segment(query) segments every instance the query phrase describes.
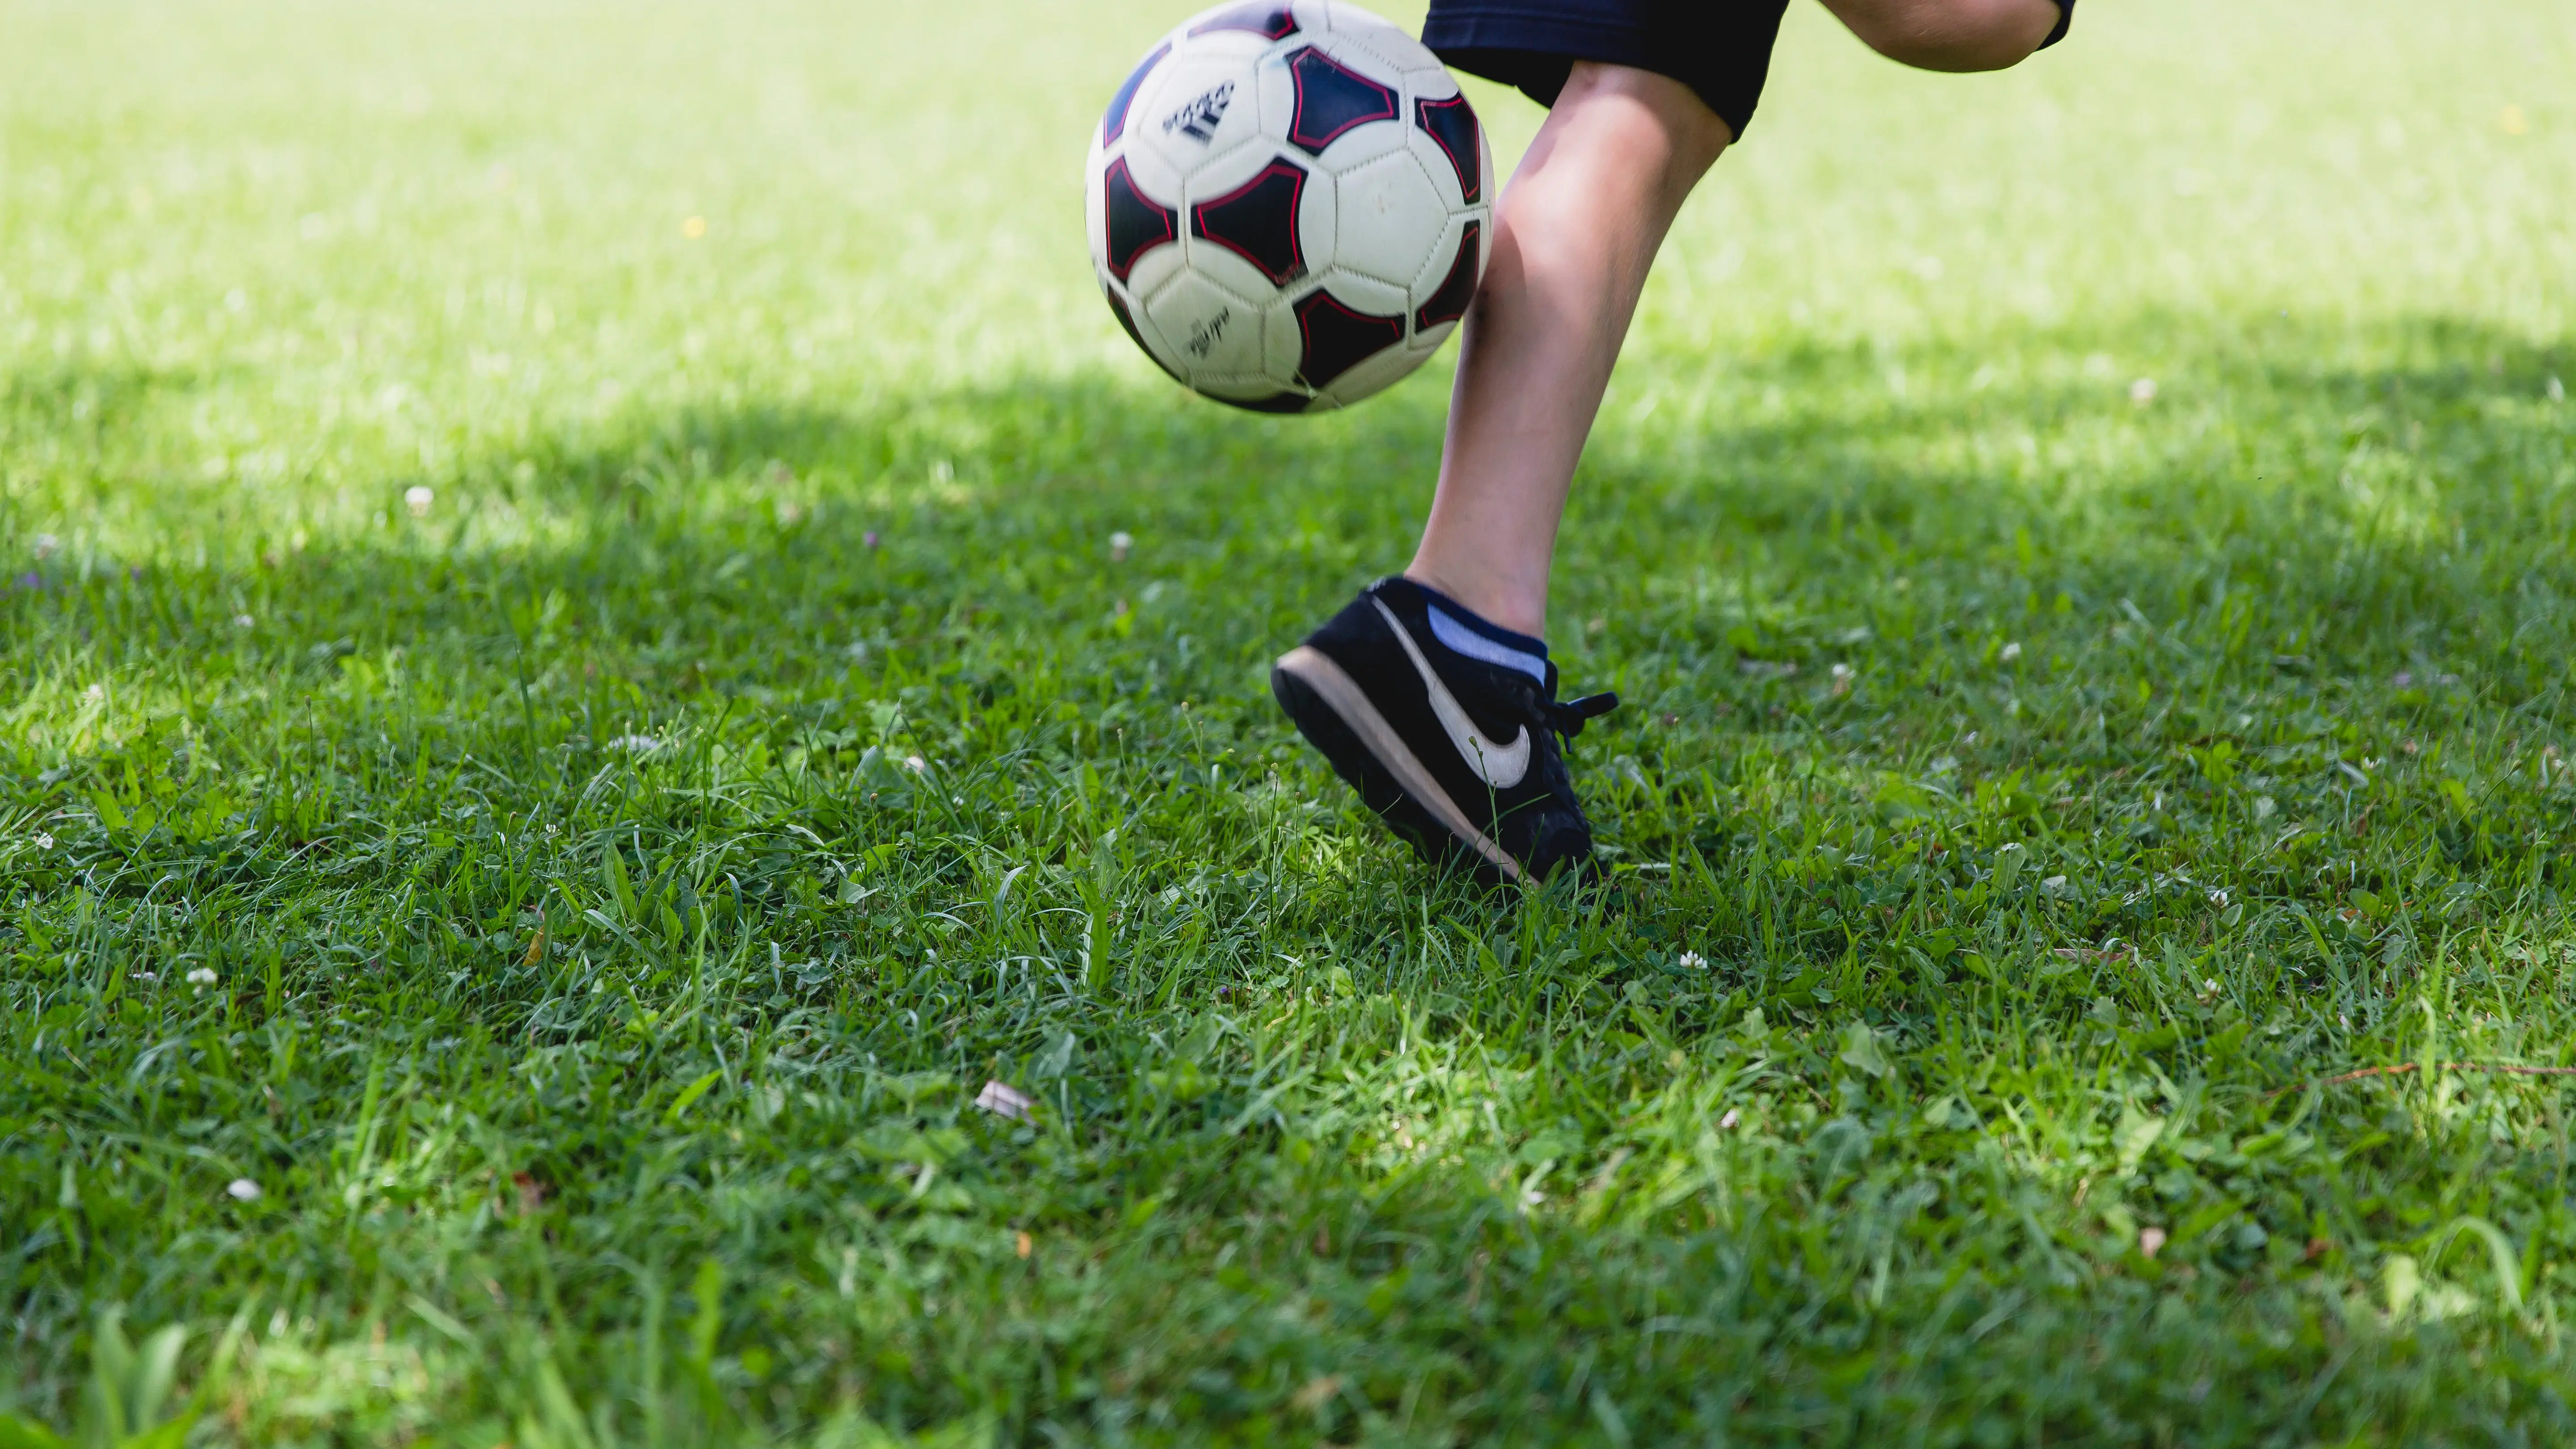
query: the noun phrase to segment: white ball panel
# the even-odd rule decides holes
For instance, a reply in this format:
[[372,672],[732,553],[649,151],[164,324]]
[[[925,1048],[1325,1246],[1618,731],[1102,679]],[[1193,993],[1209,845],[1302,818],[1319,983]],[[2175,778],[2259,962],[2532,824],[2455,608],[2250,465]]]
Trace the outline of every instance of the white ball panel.
[[1404,86],[1406,66],[1392,60],[1365,37],[1336,34],[1328,38],[1319,38],[1315,43],[1318,48],[1351,71],[1398,92],[1400,96]]
[[[1357,6],[1334,4],[1329,6],[1334,53],[1378,80],[1397,84],[1403,71],[1439,64],[1417,39],[1386,20]],[[1363,64],[1356,57],[1361,52],[1371,57]]]
[[1263,352],[1260,310],[1255,304],[1220,287],[1201,274],[1183,274],[1152,297],[1146,305],[1146,313],[1181,370],[1193,376],[1203,373],[1257,373],[1262,365]]
[[1130,292],[1124,299],[1128,319],[1149,357],[1165,371],[1177,378],[1186,378],[1182,355],[1159,332],[1138,295]]
[[1408,289],[1448,228],[1449,213],[1432,180],[1408,148],[1337,175],[1335,189],[1338,209],[1335,255],[1336,265]]
[[1168,154],[1152,148],[1133,144],[1136,138],[1131,125],[1129,137],[1110,148],[1110,164],[1123,159],[1127,164],[1130,178],[1140,193],[1152,201],[1165,206],[1177,206],[1185,188],[1185,175],[1172,161]]
[[1292,43],[1284,43],[1265,56],[1256,69],[1258,109],[1256,113],[1260,134],[1276,146],[1284,146],[1293,122],[1297,95],[1295,81],[1286,62],[1287,53],[1299,47]]
[[1084,184],[1085,233],[1096,272],[1107,281],[1105,207],[1103,185],[1106,162],[1104,152],[1095,138],[1086,161]]
[[1420,99],[1443,100],[1462,94],[1462,90],[1450,72],[1435,59],[1426,67],[1408,68],[1405,74],[1406,87],[1409,95]]
[[1386,155],[1407,151],[1407,127],[1399,120],[1371,122],[1354,127],[1333,140],[1317,160],[1325,168],[1338,174],[1356,169]]
[[1176,49],[1195,57],[1205,56],[1213,60],[1232,61],[1248,68],[1271,50],[1277,42],[1252,31],[1239,29],[1220,29],[1192,37],[1186,32],[1199,22],[1195,18],[1174,32]]
[[1127,289],[1134,296],[1146,298],[1184,272],[1185,266],[1183,247],[1174,243],[1150,248],[1139,256],[1128,278]]
[[1302,334],[1291,304],[1282,299],[1266,307],[1263,314],[1264,342],[1263,373],[1285,385],[1297,376],[1301,357]]
[[[1300,240],[1306,257],[1309,274],[1319,273],[1336,264],[1340,253],[1339,228],[1340,205],[1337,185],[1331,174],[1319,166],[1307,165],[1309,177],[1300,206]],[[1291,159],[1303,163],[1305,157],[1292,155]]]
[[1253,104],[1253,56],[1204,55],[1201,41],[1178,52],[1166,62],[1158,84],[1150,87],[1152,106],[1142,94],[1126,130],[1128,152],[1152,151],[1174,175],[1192,176],[1207,163],[1258,135],[1258,106]]
[[1192,235],[1186,241],[1188,274],[1200,276],[1229,293],[1243,298],[1266,299],[1275,294],[1274,286],[1259,268],[1227,248]]

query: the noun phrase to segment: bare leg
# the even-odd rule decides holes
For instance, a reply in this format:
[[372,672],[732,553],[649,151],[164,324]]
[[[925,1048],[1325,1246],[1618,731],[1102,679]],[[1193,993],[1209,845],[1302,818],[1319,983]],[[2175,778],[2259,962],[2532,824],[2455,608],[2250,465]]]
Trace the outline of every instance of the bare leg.
[[1542,634],[1554,541],[1572,475],[1656,252],[1687,194],[1732,138],[1727,126],[1687,86],[1637,69],[1579,62],[1498,204],[1494,247],[1483,289],[1465,322],[1438,489],[1409,576],[1440,590],[1506,629]]
[[[1405,572],[1506,628],[1542,636],[1554,543],[1572,476],[1654,257],[1684,199],[1733,138],[1729,129],[1687,86],[1658,74],[1580,61],[1500,200],[1489,272],[1464,327],[1438,487],[1417,553]],[[2005,68],[2028,56],[2054,28],[2060,13],[2056,0],[1823,0],[1857,35],[1889,58],[1926,69],[1962,71]]]

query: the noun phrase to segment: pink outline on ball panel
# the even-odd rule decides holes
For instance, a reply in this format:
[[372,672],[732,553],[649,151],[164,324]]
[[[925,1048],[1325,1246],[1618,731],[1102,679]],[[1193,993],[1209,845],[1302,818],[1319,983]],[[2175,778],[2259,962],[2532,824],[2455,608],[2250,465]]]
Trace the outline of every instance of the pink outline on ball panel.
[[1472,205],[1481,199],[1481,154],[1478,144],[1479,124],[1464,93],[1446,100],[1421,99],[1416,102],[1416,123],[1449,158],[1459,180],[1463,200]]
[[1178,212],[1148,198],[1136,185],[1124,156],[1110,164],[1102,178],[1106,265],[1113,278],[1125,284],[1140,257],[1157,246],[1178,241]]
[[1469,220],[1464,225],[1459,246],[1449,271],[1441,285],[1415,314],[1417,332],[1463,319],[1472,302],[1480,279],[1478,266],[1481,229],[1479,221]]
[[1192,206],[1191,234],[1232,251],[1261,272],[1275,286],[1286,285],[1307,272],[1299,236],[1299,212],[1308,173],[1285,158],[1275,158],[1250,180],[1225,195]]
[[1342,135],[1369,122],[1395,119],[1399,115],[1395,90],[1347,67],[1311,44],[1288,56],[1287,65],[1296,93],[1288,135],[1290,143],[1316,156]]
[[1299,375],[1306,386],[1321,391],[1347,371],[1404,339],[1404,317],[1362,313],[1350,307],[1320,287],[1294,307],[1302,339]]

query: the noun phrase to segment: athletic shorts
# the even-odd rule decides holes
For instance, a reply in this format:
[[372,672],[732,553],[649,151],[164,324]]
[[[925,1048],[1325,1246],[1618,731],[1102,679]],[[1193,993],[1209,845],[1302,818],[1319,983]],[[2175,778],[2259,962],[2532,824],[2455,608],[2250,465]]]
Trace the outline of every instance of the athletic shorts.
[[[1787,0],[1432,0],[1422,37],[1428,48],[1460,70],[1517,87],[1543,105],[1552,104],[1577,59],[1617,64],[1666,75],[1690,86],[1741,138],[1762,91]],[[2075,0],[2057,0],[2061,18],[2041,49],[2065,35]]]

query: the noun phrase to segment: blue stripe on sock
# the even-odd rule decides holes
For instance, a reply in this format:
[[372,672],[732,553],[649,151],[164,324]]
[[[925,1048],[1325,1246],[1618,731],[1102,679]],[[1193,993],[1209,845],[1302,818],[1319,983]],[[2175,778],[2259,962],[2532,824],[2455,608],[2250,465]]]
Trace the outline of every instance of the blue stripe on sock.
[[1516,648],[1492,638],[1453,616],[1437,604],[1426,605],[1431,631],[1441,644],[1461,655],[1497,666],[1525,673],[1542,686],[1546,684],[1547,666],[1543,644],[1537,654]]

